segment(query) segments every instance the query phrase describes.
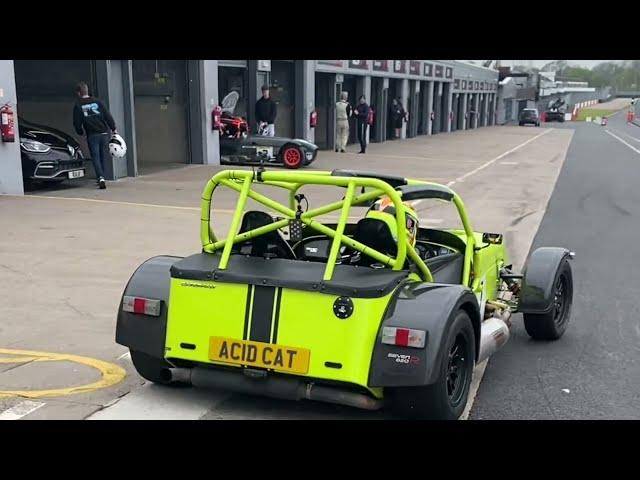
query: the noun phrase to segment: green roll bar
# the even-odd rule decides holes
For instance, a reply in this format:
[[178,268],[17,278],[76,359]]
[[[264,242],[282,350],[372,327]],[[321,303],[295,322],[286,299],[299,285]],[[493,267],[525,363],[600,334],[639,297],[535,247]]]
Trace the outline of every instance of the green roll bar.
[[[223,170],[208,181],[202,193],[201,212],[201,240],[204,252],[211,253],[223,249],[218,268],[222,270],[227,268],[233,244],[271,232],[287,226],[296,217],[295,204],[295,195],[302,186],[310,184],[346,187],[347,191],[343,200],[330,203],[300,214],[300,220],[309,227],[333,239],[323,279],[328,282],[332,278],[341,245],[345,245],[397,270],[403,270],[407,257],[416,265],[423,280],[431,282],[433,278],[428,267],[409,243],[405,223],[405,208],[400,193],[383,180],[377,178],[334,176],[329,171],[295,172],[257,172],[245,170]],[[398,252],[394,259],[345,235],[344,231],[351,207],[376,199],[384,195],[388,196],[394,204],[396,212]],[[237,191],[240,195],[236,205],[228,235],[225,239],[218,240],[209,224],[213,192],[220,185]],[[283,215],[285,219],[239,234],[239,229],[246,203],[249,198]],[[463,280],[466,285],[469,281],[471,258],[474,253],[474,236],[463,203],[455,193],[452,199],[458,210],[468,239],[466,247]],[[289,189],[289,203],[288,207],[263,195],[252,189],[253,183]],[[340,210],[340,217],[335,230],[319,222],[313,218]],[[428,182],[409,180],[408,184],[438,185]],[[368,192],[356,194],[357,187],[374,189]]]

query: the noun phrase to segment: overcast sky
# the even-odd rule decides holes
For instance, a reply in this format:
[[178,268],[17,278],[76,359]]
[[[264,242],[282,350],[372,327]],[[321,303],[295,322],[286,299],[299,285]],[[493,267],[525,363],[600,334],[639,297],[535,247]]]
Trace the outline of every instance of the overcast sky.
[[[541,67],[554,60],[501,60],[502,66],[524,65],[528,65],[529,62],[531,62],[533,67],[541,68]],[[599,63],[609,60],[567,60],[572,65],[581,66],[591,68]]]

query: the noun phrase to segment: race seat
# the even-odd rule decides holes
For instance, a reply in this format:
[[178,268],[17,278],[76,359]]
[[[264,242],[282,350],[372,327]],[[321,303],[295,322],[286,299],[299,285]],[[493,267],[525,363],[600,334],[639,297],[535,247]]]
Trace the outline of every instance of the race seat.
[[[393,257],[397,256],[397,245],[387,224],[382,220],[371,218],[363,218],[358,223],[354,232],[353,239],[388,256]],[[436,256],[425,261],[431,272],[435,283],[457,284],[461,283],[464,260],[464,256],[458,252]],[[373,258],[365,254],[360,254],[360,257],[355,264],[362,266],[371,266],[379,262]]]
[[[255,238],[249,239],[234,245],[232,249],[232,253],[252,256],[257,257],[268,257],[288,259],[294,260],[296,257],[291,247],[277,230],[259,236]],[[273,217],[265,212],[257,211],[248,211],[244,214],[239,231],[239,233],[244,233],[254,229],[274,223]]]

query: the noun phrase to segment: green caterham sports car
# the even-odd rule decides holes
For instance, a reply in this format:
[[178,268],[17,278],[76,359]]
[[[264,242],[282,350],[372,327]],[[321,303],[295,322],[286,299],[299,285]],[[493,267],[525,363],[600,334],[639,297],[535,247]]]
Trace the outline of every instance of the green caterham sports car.
[[[564,248],[541,247],[531,253],[522,275],[511,270],[502,234],[474,232],[461,198],[452,189],[437,183],[349,170],[319,171],[268,171],[222,170],[208,182],[202,194],[201,229],[202,252],[187,257],[155,256],[138,267],[125,288],[118,313],[116,342],[129,348],[134,367],[145,380],[161,384],[185,384],[293,400],[314,400],[373,410],[384,407],[409,418],[458,419],[467,404],[474,366],[486,360],[509,340],[512,313],[521,311],[527,333],[536,340],[560,339],[568,325],[573,295],[571,260],[575,254]],[[412,205],[427,198],[453,204],[460,218],[461,229],[422,228]],[[239,193],[228,234],[218,237],[210,222],[214,192],[229,188]],[[334,188],[339,200],[310,209],[305,189]],[[248,199],[264,209],[246,210]],[[265,193],[279,191],[283,204]],[[320,219],[334,212],[333,224]],[[351,221],[354,211],[365,212]]]

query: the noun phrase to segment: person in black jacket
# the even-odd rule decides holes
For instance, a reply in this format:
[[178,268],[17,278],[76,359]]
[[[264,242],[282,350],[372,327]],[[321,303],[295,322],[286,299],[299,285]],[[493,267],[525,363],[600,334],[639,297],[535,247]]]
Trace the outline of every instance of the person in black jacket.
[[358,104],[355,109],[354,114],[357,120],[357,131],[358,139],[361,146],[361,150],[357,153],[363,154],[366,152],[367,138],[366,139],[368,124],[368,120],[370,108],[366,102],[365,95],[360,96]]
[[262,97],[256,102],[255,111],[256,121],[258,125],[258,132],[262,131],[262,135],[271,137],[275,136],[275,125],[274,125],[277,114],[277,107],[275,102],[270,98],[268,85],[264,85],[262,88]]
[[403,108],[398,98],[393,98],[389,110],[389,115],[391,131],[391,139],[395,140],[400,138],[401,134],[402,123],[403,117]]
[[76,92],[79,98],[73,110],[73,121],[74,127],[79,136],[86,135],[89,149],[91,154],[96,176],[96,181],[101,189],[106,189],[106,184],[104,177],[104,165],[110,155],[109,148],[109,142],[111,135],[117,133],[115,123],[112,116],[104,103],[95,97],[89,96],[88,89],[88,85],[84,82],[79,82],[76,88]]

